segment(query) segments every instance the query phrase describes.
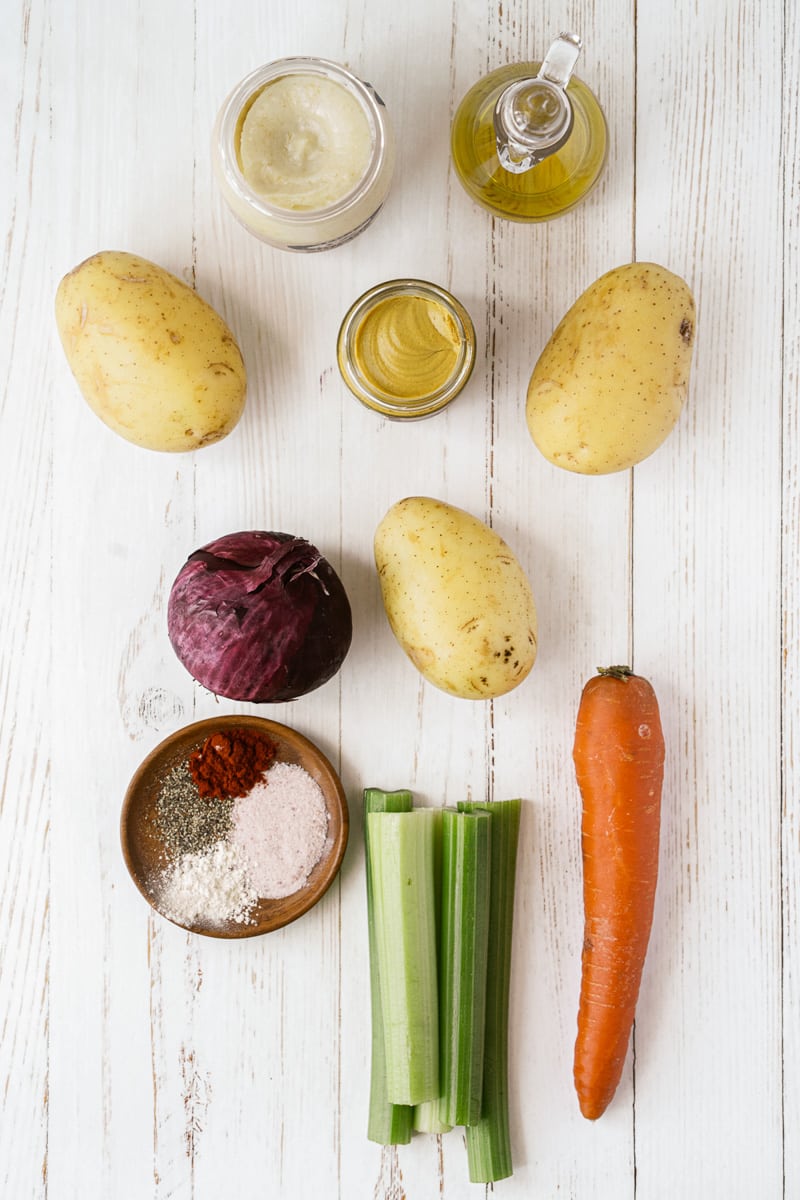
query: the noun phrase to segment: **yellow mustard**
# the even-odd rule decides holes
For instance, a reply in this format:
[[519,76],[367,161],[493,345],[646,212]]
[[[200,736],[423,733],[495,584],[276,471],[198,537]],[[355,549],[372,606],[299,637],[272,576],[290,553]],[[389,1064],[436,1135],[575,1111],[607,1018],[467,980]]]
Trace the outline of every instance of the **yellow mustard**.
[[416,400],[438,391],[449,381],[457,362],[461,340],[455,321],[442,304],[427,297],[405,294],[382,300],[366,314],[354,331],[353,352],[355,363],[364,380],[378,392],[397,399]]
[[385,416],[405,419],[430,415],[445,406],[465,386],[474,364],[475,338],[473,325],[463,305],[441,287],[419,280],[395,280],[373,287],[351,307],[340,329],[337,358],[344,381],[361,402]]

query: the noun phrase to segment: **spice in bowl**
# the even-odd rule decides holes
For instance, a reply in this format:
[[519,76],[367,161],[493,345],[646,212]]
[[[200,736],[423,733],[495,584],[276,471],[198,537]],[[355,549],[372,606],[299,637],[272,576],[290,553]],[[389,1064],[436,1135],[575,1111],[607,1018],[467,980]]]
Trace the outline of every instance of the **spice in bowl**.
[[243,796],[259,781],[275,757],[276,751],[275,745],[269,738],[245,728],[222,732],[215,732],[208,737],[201,747],[189,756],[189,769],[200,796],[224,798]]
[[163,914],[180,924],[234,922],[251,922],[252,910],[259,899],[281,899],[303,887],[323,852],[327,836],[328,814],[320,787],[299,764],[275,763],[276,749],[271,740],[244,728],[214,733],[188,759],[188,772],[182,763],[166,777],[156,804],[156,819],[163,842],[182,846],[179,857],[166,866],[155,886]]
[[258,901],[258,895],[237,850],[228,840],[213,842],[207,850],[185,854],[169,865],[155,881],[154,888],[157,909],[168,919],[184,927],[201,924],[210,928],[219,927],[229,923],[251,923],[253,910]]
[[[157,912],[184,928],[216,936],[241,937],[282,926],[309,909],[328,887],[339,868],[347,839],[347,808],[341,784],[327,761],[307,739],[283,726],[258,718],[244,718],[240,726],[223,717],[220,722],[203,722],[189,730],[205,730],[206,736],[183,739],[181,755],[168,754],[170,738],[145,761],[128,789],[122,817],[123,852],[135,881]],[[274,738],[263,727],[278,731]]]
[[228,834],[231,823],[232,798],[212,804],[202,797],[192,776],[189,764],[183,761],[168,772],[158,793],[155,809],[155,824],[165,849],[171,857],[205,851]]
[[277,763],[270,768],[262,782],[258,783],[244,796],[236,800],[233,806],[230,842],[246,863],[249,876],[260,897],[276,899],[290,895],[305,885],[311,871],[322,855],[327,837],[328,815],[321,789],[306,771],[297,764]]

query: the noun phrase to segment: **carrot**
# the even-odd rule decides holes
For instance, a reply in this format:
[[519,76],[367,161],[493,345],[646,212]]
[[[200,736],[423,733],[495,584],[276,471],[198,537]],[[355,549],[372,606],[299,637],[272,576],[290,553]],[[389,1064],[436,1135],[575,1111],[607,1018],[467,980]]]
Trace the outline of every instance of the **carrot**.
[[574,1080],[582,1114],[591,1121],[601,1116],[613,1097],[620,1080],[629,1041],[652,922],[658,865],[660,806],[665,750],[657,699],[650,683],[626,667],[603,668],[584,687],[577,717],[573,755],[582,802],[582,837],[584,920],[581,987],[574,1061]]

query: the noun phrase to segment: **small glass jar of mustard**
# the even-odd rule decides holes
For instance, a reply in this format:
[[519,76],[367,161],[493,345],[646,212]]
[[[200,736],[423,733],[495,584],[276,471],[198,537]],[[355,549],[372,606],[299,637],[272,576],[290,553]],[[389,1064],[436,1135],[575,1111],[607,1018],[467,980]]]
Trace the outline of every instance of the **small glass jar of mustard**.
[[347,313],[339,330],[337,354],[339,368],[345,383],[356,398],[372,410],[392,419],[413,419],[430,416],[444,408],[463,389],[472,372],[475,359],[475,330],[468,312],[458,300],[438,285],[418,279],[396,279],[376,285],[356,300]]
[[362,231],[375,218],[389,190],[395,159],[394,138],[383,102],[373,87],[336,62],[319,58],[295,57],[274,61],[252,72],[235,87],[218,112],[212,142],[212,160],[216,178],[228,207],[250,233],[281,250],[316,251],[336,247]]

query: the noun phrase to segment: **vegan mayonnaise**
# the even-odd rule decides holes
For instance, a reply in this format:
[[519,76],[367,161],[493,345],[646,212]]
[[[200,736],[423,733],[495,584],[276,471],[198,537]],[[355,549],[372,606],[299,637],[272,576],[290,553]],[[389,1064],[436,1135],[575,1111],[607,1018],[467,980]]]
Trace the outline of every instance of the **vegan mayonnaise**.
[[248,185],[270,205],[289,210],[313,210],[328,207],[349,194],[364,176],[371,158],[373,137],[362,106],[342,85],[318,75],[293,74],[282,77],[267,85],[256,97],[244,116],[239,141],[239,157],[242,173]]
[[224,199],[235,216],[254,236],[284,250],[317,251],[340,245],[367,227],[380,209],[388,193],[394,166],[394,139],[383,101],[370,84],[365,83],[340,64],[325,59],[294,57],[275,61],[253,71],[234,88],[218,112],[212,143],[213,166]]

